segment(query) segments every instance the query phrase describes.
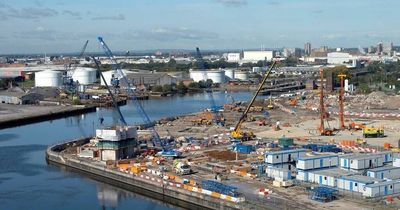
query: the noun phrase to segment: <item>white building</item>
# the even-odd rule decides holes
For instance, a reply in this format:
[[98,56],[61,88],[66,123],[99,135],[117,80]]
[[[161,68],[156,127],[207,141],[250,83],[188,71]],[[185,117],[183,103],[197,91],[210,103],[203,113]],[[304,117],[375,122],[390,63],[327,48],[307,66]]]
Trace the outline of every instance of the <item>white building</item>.
[[383,181],[383,180],[365,176],[357,175],[352,175],[350,176],[343,176],[338,178],[337,181],[337,188],[354,192],[363,193],[364,191],[364,187],[368,185],[378,183]]
[[348,63],[353,59],[351,55],[349,53],[341,52],[332,52],[327,54],[327,60],[328,64],[339,64]]
[[378,154],[363,154],[359,155],[351,155],[340,157],[340,165],[342,168],[358,170],[365,169],[374,168],[383,166],[384,160],[383,156]]
[[96,130],[97,146],[100,152],[100,157],[102,161],[113,160],[118,160],[123,158],[132,157],[135,155],[137,142],[136,143],[137,137],[137,126],[115,126],[117,127],[110,128],[98,129]]
[[244,51],[243,54],[243,61],[252,62],[265,61],[263,60],[271,61],[274,57],[274,51]]
[[271,167],[270,166],[266,168],[266,173],[267,177],[273,178],[275,179],[279,179],[283,181],[291,180],[292,178],[292,174],[290,170],[283,168],[281,168]]
[[301,157],[297,159],[296,168],[302,170],[306,170],[322,168],[330,167],[334,167],[339,165],[339,160],[338,155],[317,155],[315,156]]
[[240,53],[228,53],[227,56],[227,61],[230,62],[236,62],[240,61]]
[[315,183],[332,187],[337,187],[337,178],[344,176],[355,175],[356,173],[345,170],[338,168],[333,168],[331,169],[326,169],[320,170],[322,169],[306,171],[300,170],[299,170],[296,177],[297,180],[308,182]]
[[393,194],[397,194],[400,193],[400,182],[398,181],[388,181],[384,182],[381,182],[367,185],[364,187],[363,196],[366,197],[379,197]]
[[375,178],[383,179],[388,178],[390,174],[400,174],[400,167],[386,166],[385,167],[381,167],[367,170],[367,176]]
[[306,154],[306,150],[304,149],[295,149],[291,150],[284,150],[280,151],[266,152],[265,155],[265,162],[269,164],[277,164],[294,162],[296,158],[304,157]]

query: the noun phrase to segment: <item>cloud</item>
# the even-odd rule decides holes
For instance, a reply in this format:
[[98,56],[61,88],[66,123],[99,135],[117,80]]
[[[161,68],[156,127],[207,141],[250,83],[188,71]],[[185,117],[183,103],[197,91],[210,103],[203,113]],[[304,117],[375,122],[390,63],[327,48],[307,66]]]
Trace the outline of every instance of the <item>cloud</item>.
[[324,11],[320,9],[316,10],[313,10],[312,13],[319,14],[323,13]]
[[93,17],[92,20],[125,20],[125,16],[121,14],[120,14],[116,16],[103,16]]
[[25,8],[17,9],[7,5],[2,4],[4,5],[0,5],[0,19],[7,20],[12,18],[21,19],[37,19],[46,17],[50,17],[57,16],[58,14],[57,10],[46,8]]
[[214,0],[217,2],[222,4],[226,6],[233,7],[238,7],[242,6],[247,5],[247,0]]
[[79,17],[80,16],[80,12],[77,12],[69,10],[63,10],[62,14],[64,15],[68,15],[76,17]]
[[35,40],[54,41],[76,40],[81,40],[83,36],[87,36],[87,34],[76,34],[72,32],[63,32],[45,28],[46,27],[39,26],[32,30],[17,32],[16,31],[13,35],[14,38],[19,39],[27,40],[27,39],[31,40]]
[[207,40],[214,39],[218,38],[218,35],[214,33],[207,32],[190,29],[184,27],[176,28],[167,28],[159,27],[149,31],[137,31],[133,33],[126,33],[122,35],[124,39],[125,38],[138,39],[143,39],[159,41],[166,41],[187,40]]

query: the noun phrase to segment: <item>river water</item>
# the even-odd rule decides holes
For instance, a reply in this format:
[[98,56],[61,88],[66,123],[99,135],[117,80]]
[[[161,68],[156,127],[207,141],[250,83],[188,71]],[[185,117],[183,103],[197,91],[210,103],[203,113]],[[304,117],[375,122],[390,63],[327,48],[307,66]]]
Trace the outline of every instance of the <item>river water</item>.
[[[147,209],[151,210],[166,209],[177,209],[174,206],[130,192],[114,186],[94,180],[78,173],[66,171],[59,167],[46,164],[45,151],[48,145],[63,141],[93,134],[95,128],[99,126],[98,118],[103,117],[107,125],[117,121],[118,117],[113,109],[100,109],[96,112],[71,117],[0,130],[0,209],[58,209]],[[153,121],[164,117],[180,115],[199,111],[210,106],[208,94],[201,93],[190,95],[161,98],[141,102],[144,108]],[[217,105],[232,102],[232,97],[237,101],[247,101],[252,96],[247,92],[226,93],[222,92],[214,92],[213,96]],[[121,111],[129,124],[138,123],[143,123],[133,104],[129,103],[125,106],[121,107]]]

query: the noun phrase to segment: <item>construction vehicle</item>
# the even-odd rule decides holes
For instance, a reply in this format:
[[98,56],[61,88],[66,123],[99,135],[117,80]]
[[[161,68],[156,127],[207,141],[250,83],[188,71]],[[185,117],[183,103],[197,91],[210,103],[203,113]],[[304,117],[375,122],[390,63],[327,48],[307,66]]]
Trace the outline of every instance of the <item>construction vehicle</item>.
[[326,129],[324,124],[325,120],[325,119],[329,118],[329,114],[325,111],[324,96],[323,87],[324,75],[324,71],[322,67],[320,70],[320,108],[320,124],[319,129],[318,127],[321,136],[330,136],[334,135],[334,129]]
[[367,141],[366,143],[365,139],[357,138],[356,140],[356,144],[359,145],[366,145]]
[[[102,37],[98,37],[98,40],[102,47],[105,53],[111,61],[113,69],[117,71],[117,79],[123,82],[123,89],[126,93],[129,100],[130,99],[135,106],[137,110],[142,118],[144,122],[144,127],[146,127],[151,131],[153,144],[156,146],[161,147],[161,151],[156,154],[166,157],[181,157],[182,153],[174,149],[169,148],[171,145],[166,143],[166,141],[161,139],[159,135],[154,128],[155,123],[151,121],[149,117],[145,111],[143,107],[136,98],[134,90],[131,85],[126,76],[125,72],[123,72],[116,60],[112,52],[104,41]],[[125,125],[127,124],[120,111],[119,112],[122,120]],[[104,84],[107,84],[106,80]],[[109,88],[107,89],[111,92]]]
[[[210,111],[213,115],[213,122],[217,125],[223,126],[225,125],[225,121],[224,120],[219,112],[219,111],[221,108],[221,106],[217,106],[214,99],[213,94],[211,87],[207,87],[206,93],[207,92],[210,99],[210,103],[211,107],[210,106]],[[202,71],[203,75],[203,79],[207,86],[208,75],[207,77],[207,74],[204,60],[202,56],[199,48],[197,46],[196,51],[196,58],[198,66],[198,68]]]
[[299,100],[299,96],[296,96],[296,97],[289,99],[289,105],[292,106],[297,106],[298,100]]
[[377,127],[371,127],[365,126],[363,129],[363,134],[364,138],[379,138],[384,137],[384,130],[383,126]]
[[180,160],[175,160],[173,163],[173,170],[179,175],[188,175],[192,173],[192,171],[191,166],[186,162],[188,161]]
[[235,139],[239,139],[245,141],[245,140],[249,140],[254,137],[254,134],[251,132],[242,132],[241,130],[241,126],[242,124],[245,120],[250,109],[254,103],[256,98],[263,87],[272,70],[275,66],[276,65],[276,61],[273,61],[265,75],[260,84],[257,90],[254,94],[252,98],[248,104],[245,110],[239,120],[235,126],[234,130],[231,133],[231,138]]
[[269,105],[268,103],[267,108],[271,110],[272,109],[274,109],[274,106],[272,101],[272,97],[270,94],[269,101]]
[[353,121],[348,125],[349,130],[362,130],[365,126],[365,124],[363,123],[357,123]]

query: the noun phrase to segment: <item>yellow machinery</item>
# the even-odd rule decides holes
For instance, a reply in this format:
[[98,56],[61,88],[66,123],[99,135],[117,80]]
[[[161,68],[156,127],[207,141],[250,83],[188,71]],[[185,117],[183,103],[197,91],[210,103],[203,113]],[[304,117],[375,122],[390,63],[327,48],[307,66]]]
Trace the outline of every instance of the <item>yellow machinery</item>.
[[364,138],[366,138],[370,137],[375,138],[384,137],[384,130],[383,126],[377,127],[371,127],[365,126],[363,129],[363,134]]
[[272,97],[270,96],[269,100],[269,104],[267,106],[268,109],[274,109],[274,106],[272,101]]
[[273,61],[271,65],[266,73],[257,90],[253,96],[251,100],[247,106],[244,112],[240,118],[234,129],[231,133],[231,137],[236,139],[245,140],[249,140],[254,137],[254,134],[251,132],[246,133],[241,131],[241,126],[242,124],[245,120],[248,113],[250,109],[254,103],[256,98],[261,90],[266,81],[275,65],[276,65],[276,61]]

